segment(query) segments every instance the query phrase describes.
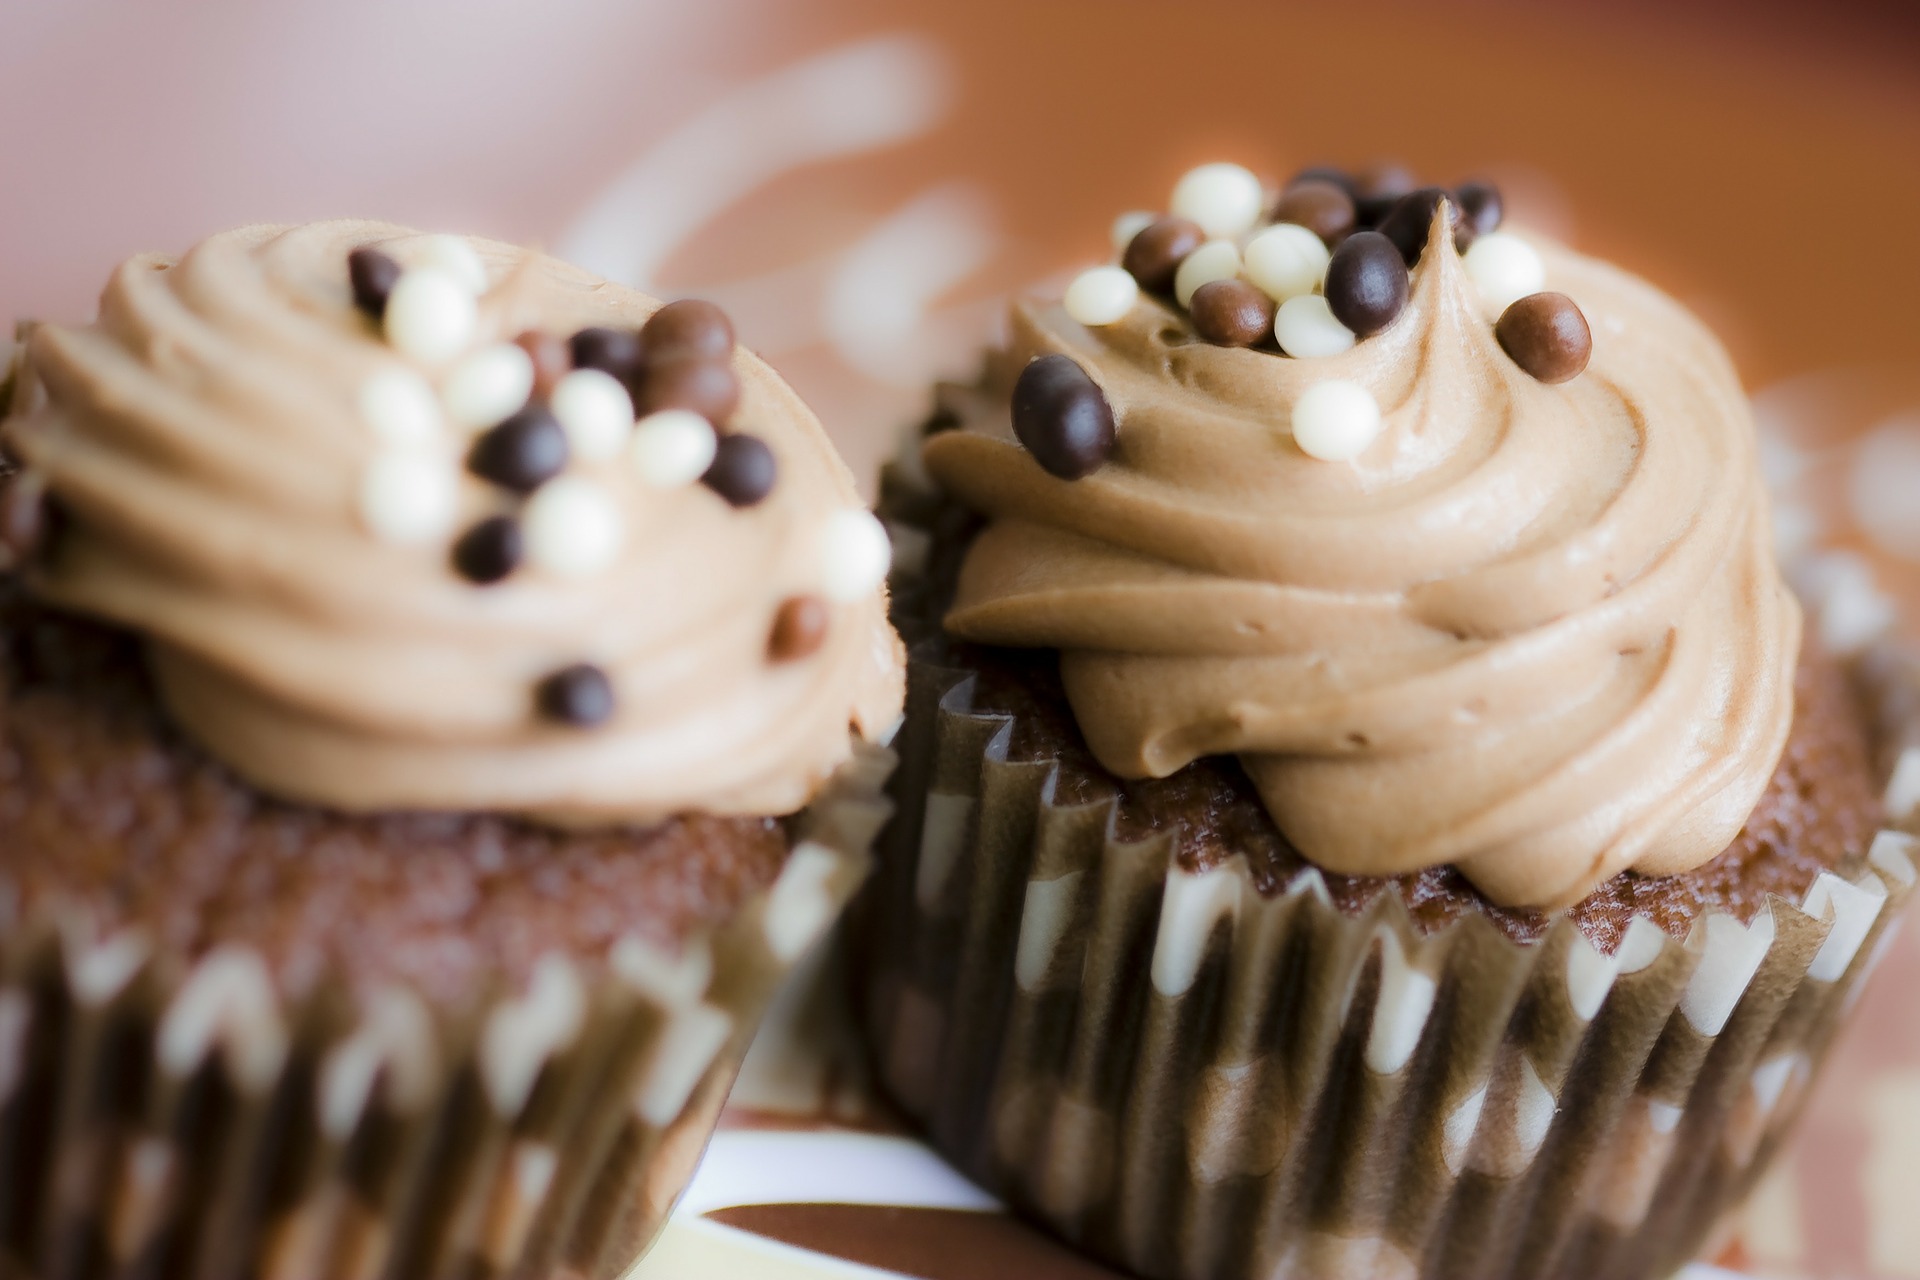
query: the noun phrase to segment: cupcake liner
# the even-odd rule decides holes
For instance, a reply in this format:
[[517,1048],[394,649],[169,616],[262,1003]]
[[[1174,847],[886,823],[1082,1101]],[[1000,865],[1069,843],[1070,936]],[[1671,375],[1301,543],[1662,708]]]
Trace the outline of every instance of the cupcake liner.
[[282,999],[262,958],[246,948],[221,947],[182,967],[153,952],[137,932],[104,935],[80,911],[51,908],[24,919],[0,883],[0,1276],[52,1280],[109,1275],[297,1280],[618,1277],[643,1253],[690,1177],[758,1017],[780,980],[820,935],[869,870],[871,840],[887,814],[882,789],[891,754],[863,746],[803,816],[779,879],[722,926],[687,940],[675,954],[632,935],[592,965],[553,955],[541,960],[522,989],[477,992],[466,1010],[437,1009],[403,986],[355,996],[334,984],[293,1003]]
[[881,1082],[962,1169],[1084,1250],[1156,1280],[1313,1277],[1646,1277],[1677,1270],[1755,1181],[1799,1109],[1807,1086],[1913,886],[1920,840],[1888,830],[1847,873],[1822,872],[1801,903],[1774,897],[1750,923],[1712,914],[1678,942],[1645,918],[1633,920],[1614,956],[1602,955],[1565,919],[1534,944],[1516,944],[1475,916],[1422,936],[1396,894],[1384,894],[1359,916],[1343,915],[1311,869],[1271,896],[1260,895],[1243,860],[1197,874],[1173,863],[1171,835],[1128,844],[1113,837],[1113,804],[1056,805],[1051,764],[1009,761],[1012,717],[971,711],[972,673],[914,662],[894,790],[898,808],[867,903],[866,1015]]

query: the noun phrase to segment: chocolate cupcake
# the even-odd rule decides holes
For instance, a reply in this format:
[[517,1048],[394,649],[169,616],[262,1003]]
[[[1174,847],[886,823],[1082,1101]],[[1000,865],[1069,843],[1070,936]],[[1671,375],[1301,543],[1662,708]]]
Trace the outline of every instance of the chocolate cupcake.
[[1749,408],[1728,358],[1699,322],[1643,281],[1501,225],[1498,192],[1425,190],[1298,226],[1262,210],[1337,205],[1353,185],[1316,172],[1312,202],[1287,200],[1230,165],[1183,179],[1166,219],[1127,221],[1122,262],[1077,278],[1062,304],[1019,303],[978,384],[942,389],[940,414],[887,473],[882,510],[896,525],[895,620],[909,641],[909,695],[893,821],[864,918],[866,1016],[882,1082],[950,1157],[998,1194],[1090,1253],[1155,1280],[1249,1277],[1653,1277],[1682,1266],[1766,1167],[1915,876],[1912,838],[1885,830],[1864,683],[1810,643],[1774,560]]
[[691,1173],[763,1004],[866,872],[901,694],[897,643],[885,621],[886,541],[812,415],[705,303],[660,303],[520,248],[365,222],[248,228],[120,267],[91,326],[34,328],[10,380],[0,616],[0,1271],[10,1274],[616,1277],[642,1253]]

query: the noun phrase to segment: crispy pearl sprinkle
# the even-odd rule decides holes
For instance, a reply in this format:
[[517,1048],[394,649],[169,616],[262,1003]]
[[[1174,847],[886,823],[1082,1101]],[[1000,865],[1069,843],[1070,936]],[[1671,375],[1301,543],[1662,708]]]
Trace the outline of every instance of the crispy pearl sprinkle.
[[1539,292],[1520,299],[1507,308],[1494,328],[1502,349],[1524,370],[1541,383],[1556,384],[1571,380],[1586,369],[1592,353],[1592,330],[1578,306],[1567,295],[1556,292]]
[[1322,239],[1309,229],[1298,225],[1282,223],[1263,229],[1250,239],[1245,249],[1243,266],[1247,278],[1278,302],[1314,292],[1320,286],[1329,262],[1329,251]]
[[665,358],[670,355],[687,355],[712,360],[724,361],[730,358],[735,342],[734,330],[724,311],[713,303],[697,299],[685,299],[666,304],[645,322],[639,333],[642,350],[648,359]]
[[383,317],[390,293],[404,271],[397,260],[376,249],[364,247],[352,251],[348,257],[349,278],[355,306],[369,316],[377,320]]
[[619,556],[626,535],[620,506],[602,486],[586,478],[568,476],[557,479],[542,487],[524,506],[523,527],[528,562],[549,573],[562,578],[581,578],[596,575],[611,567]]
[[1331,314],[1361,339],[1383,331],[1399,317],[1410,299],[1410,276],[1399,249],[1387,236],[1377,232],[1360,232],[1348,238],[1333,254],[1326,273],[1324,292]]
[[530,493],[561,473],[569,463],[570,449],[567,434],[552,412],[544,406],[529,405],[478,438],[468,456],[468,469],[475,475],[518,493]]
[[1115,252],[1123,254],[1136,236],[1157,220],[1157,215],[1144,211],[1128,211],[1117,216],[1110,228],[1110,239]]
[[1105,266],[1082,272],[1069,286],[1064,296],[1063,305],[1069,316],[1078,323],[1092,327],[1110,325],[1125,317],[1137,302],[1140,290],[1134,278],[1120,267]]
[[388,343],[404,355],[423,363],[436,364],[452,359],[470,344],[478,321],[476,295],[452,274],[435,268],[421,268],[405,272],[391,290],[383,314],[383,327]]
[[676,488],[698,481],[713,464],[718,450],[717,432],[702,415],[686,410],[664,410],[641,419],[632,433],[628,454],[644,482],[656,488]]
[[1463,262],[1466,272],[1492,313],[1497,315],[1521,298],[1540,291],[1544,284],[1545,266],[1538,252],[1517,236],[1507,232],[1492,232],[1479,237],[1466,252]]
[[536,705],[543,718],[582,728],[596,726],[610,719],[615,709],[615,700],[611,682],[601,668],[583,662],[561,669],[543,679],[536,688]]
[[1174,188],[1170,203],[1171,214],[1192,220],[1210,237],[1233,237],[1249,231],[1259,219],[1264,202],[1264,194],[1259,180],[1252,172],[1237,164],[1215,163],[1200,166],[1183,175]]
[[441,388],[441,399],[447,418],[456,425],[474,431],[498,424],[525,406],[534,389],[535,375],[533,362],[524,349],[509,342],[479,348],[462,358],[449,373]]
[[801,595],[786,599],[776,612],[769,636],[768,653],[771,660],[778,662],[791,661],[810,656],[821,648],[829,631],[831,613],[826,602],[817,596]]
[[753,507],[772,493],[777,478],[777,462],[771,449],[758,437],[742,432],[721,437],[717,442],[712,462],[700,478],[704,484],[735,508]]
[[523,559],[524,545],[519,525],[512,517],[496,516],[482,520],[468,529],[454,544],[452,562],[457,572],[468,581],[483,585],[498,582],[510,575]]
[[453,467],[436,453],[398,450],[376,456],[362,478],[358,502],[363,521],[380,540],[397,545],[416,545],[431,542],[443,536],[454,523],[458,500],[458,479]]
[[1125,248],[1121,265],[1146,292],[1162,295],[1171,293],[1179,265],[1205,242],[1206,234],[1198,224],[1187,218],[1170,217],[1159,219],[1138,232]]
[[1192,296],[1199,287],[1214,280],[1229,279],[1240,274],[1242,263],[1238,248],[1232,240],[1221,239],[1209,241],[1191,254],[1182,262],[1175,276],[1174,294],[1181,307],[1190,307]]
[[892,561],[891,541],[884,524],[867,509],[842,509],[829,516],[820,534],[821,590],[827,599],[836,603],[853,603],[868,597],[885,583]]
[[410,368],[396,364],[375,372],[363,383],[359,397],[359,408],[375,439],[385,446],[404,448],[426,446],[438,437],[443,425],[442,409],[432,387],[423,376]]
[[1380,410],[1371,392],[1359,384],[1344,380],[1327,380],[1308,388],[1298,399],[1292,412],[1292,425],[1295,442],[1304,453],[1322,461],[1350,461],[1364,452],[1380,432],[1382,421]]
[[459,282],[464,289],[476,296],[485,292],[489,284],[485,265],[469,241],[464,236],[442,233],[427,236],[417,250],[418,266],[445,272]]
[[1077,480],[1098,471],[1117,446],[1115,418],[1102,390],[1073,359],[1061,354],[1050,354],[1033,361],[1021,372],[1013,393],[1011,410],[1014,433],[1043,469],[1062,480]]
[[588,368],[571,371],[559,380],[547,401],[550,411],[566,433],[572,456],[586,462],[600,462],[618,456],[626,446],[635,418],[632,401],[625,384],[602,370]]
[[1298,358],[1326,357],[1342,354],[1355,346],[1355,335],[1332,314],[1326,298],[1315,293],[1292,298],[1281,305],[1276,313],[1274,327],[1276,342],[1287,355]]
[[1274,301],[1260,289],[1242,279],[1212,281],[1196,291],[1192,300],[1191,315],[1196,331],[1211,344],[1232,347],[1251,347],[1263,341],[1271,334],[1275,311]]

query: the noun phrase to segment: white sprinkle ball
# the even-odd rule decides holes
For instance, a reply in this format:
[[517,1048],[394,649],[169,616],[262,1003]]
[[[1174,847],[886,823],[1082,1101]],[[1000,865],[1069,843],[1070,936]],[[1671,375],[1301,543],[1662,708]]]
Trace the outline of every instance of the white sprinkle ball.
[[1382,424],[1381,412],[1371,392],[1357,383],[1337,379],[1320,382],[1308,388],[1295,403],[1292,415],[1293,434],[1298,447],[1311,457],[1326,461],[1350,461],[1363,453],[1379,434]]
[[470,345],[478,318],[475,295],[451,274],[437,268],[423,268],[404,272],[389,294],[383,321],[386,339],[400,354],[425,363],[440,363],[451,359]]
[[459,360],[441,386],[441,400],[450,421],[473,432],[493,427],[523,408],[532,392],[536,373],[527,351],[510,342],[481,347]]
[[371,531],[382,541],[400,545],[415,545],[432,541],[448,533],[457,515],[458,475],[448,458],[415,448],[386,452],[376,456],[362,478],[359,497],[361,516]]
[[444,271],[458,281],[471,293],[477,296],[486,292],[489,282],[486,267],[476,251],[465,237],[449,234],[435,234],[423,238],[414,256],[416,265]]
[[1521,298],[1541,291],[1545,282],[1545,267],[1537,251],[1522,239],[1510,233],[1495,231],[1476,238],[1464,256],[1465,270],[1491,311],[1496,315]]
[[885,582],[892,558],[890,538],[882,522],[866,509],[843,509],[828,516],[821,538],[821,589],[829,600],[839,603],[852,603],[869,596]]
[[1203,285],[1218,280],[1235,278],[1240,272],[1241,261],[1238,249],[1232,241],[1221,239],[1204,243],[1180,263],[1175,275],[1174,289],[1177,300],[1182,307],[1190,306],[1193,294]]
[[1334,316],[1326,299],[1319,294],[1306,294],[1287,299],[1276,311],[1274,327],[1276,342],[1287,355],[1299,358],[1327,357],[1342,354],[1355,346],[1356,336]]
[[1110,233],[1113,247],[1116,252],[1123,252],[1140,232],[1157,220],[1157,216],[1153,213],[1144,211],[1129,211],[1118,216],[1113,222]]
[[1283,223],[1263,229],[1248,242],[1244,255],[1245,272],[1249,280],[1278,302],[1314,292],[1324,281],[1331,254],[1317,234],[1302,226]]
[[697,481],[712,464],[717,450],[718,437],[713,427],[703,415],[687,409],[668,409],[651,414],[640,420],[634,431],[630,447],[630,456],[642,479],[656,488],[675,488]]
[[1172,193],[1170,208],[1174,215],[1192,219],[1211,237],[1226,237],[1238,235],[1251,229],[1259,219],[1264,205],[1264,193],[1257,177],[1244,167],[1229,163],[1215,163],[1200,166],[1190,171],[1179,180]]
[[601,462],[617,456],[625,446],[634,423],[634,411],[630,394],[618,379],[600,369],[584,368],[566,373],[553,387],[548,406],[565,431],[573,457],[588,462]]
[[1069,316],[1081,324],[1089,326],[1102,326],[1114,323],[1125,317],[1133,308],[1139,297],[1138,284],[1130,273],[1118,266],[1102,266],[1085,271],[1075,278],[1066,291],[1064,305]]
[[521,520],[529,562],[557,576],[574,578],[595,575],[611,567],[621,552],[625,535],[623,516],[613,496],[603,486],[582,477],[564,476],[544,484],[527,502]]
[[379,443],[398,448],[428,445],[439,435],[442,424],[441,408],[432,388],[425,378],[412,369],[397,365],[383,368],[368,377],[361,387],[358,403],[361,414]]

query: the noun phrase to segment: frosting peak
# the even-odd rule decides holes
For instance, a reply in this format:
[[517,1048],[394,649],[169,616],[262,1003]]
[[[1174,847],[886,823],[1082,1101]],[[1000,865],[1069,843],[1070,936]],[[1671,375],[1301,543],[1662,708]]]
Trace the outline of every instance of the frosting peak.
[[[779,481],[740,504],[684,466],[689,438],[713,459],[714,437],[695,414],[658,414],[635,432],[633,407],[614,378],[596,373],[532,393],[533,362],[511,344],[565,361],[568,336],[595,327],[630,336],[661,304],[534,252],[363,221],[251,228],[212,237],[178,259],[137,257],[114,273],[94,325],[34,331],[4,438],[67,516],[57,544],[27,571],[37,594],[144,633],[161,695],[178,724],[242,776],[279,796],[357,810],[450,808],[516,811],[567,822],[650,822],[680,812],[779,814],[797,809],[851,752],[851,733],[880,734],[899,711],[903,678],[871,552],[855,531],[855,573],[831,563],[862,503],[816,419],[764,363],[726,338],[707,365],[677,367],[739,389],[732,425],[752,432],[756,465]],[[821,620],[806,652],[770,652],[769,632],[795,599]],[[385,340],[363,311],[373,288],[391,289]]]
[[[1571,295],[1592,325],[1592,359],[1584,375],[1553,386],[1535,379],[1503,351],[1485,302],[1447,234],[1436,234],[1420,259],[1406,307],[1390,327],[1341,354],[1296,359],[1199,341],[1182,312],[1145,297],[1117,322],[1090,328],[1059,307],[1021,303],[981,394],[964,398],[965,429],[930,437],[924,459],[940,482],[991,518],[967,557],[947,627],[963,639],[1060,650],[1064,685],[1090,748],[1121,776],[1166,776],[1200,755],[1237,753],[1282,830],[1309,859],[1344,874],[1392,874],[1453,862],[1492,898],[1511,905],[1566,905],[1621,869],[1673,873],[1712,858],[1736,836],[1775,769],[1790,723],[1800,617],[1774,566],[1749,408],[1729,359],[1708,331],[1668,297],[1621,271],[1541,243],[1547,288]],[[1015,442],[1007,409],[1012,383],[1030,360],[1054,352],[1072,357],[1102,389],[1120,426],[1111,463],[1078,482],[1049,477]],[[1364,386],[1383,412],[1380,434],[1349,464],[1310,458],[1288,438],[1293,407],[1307,389],[1334,378]]]

